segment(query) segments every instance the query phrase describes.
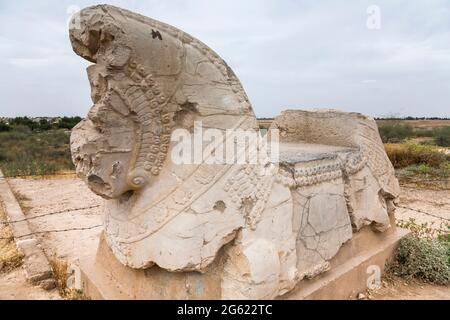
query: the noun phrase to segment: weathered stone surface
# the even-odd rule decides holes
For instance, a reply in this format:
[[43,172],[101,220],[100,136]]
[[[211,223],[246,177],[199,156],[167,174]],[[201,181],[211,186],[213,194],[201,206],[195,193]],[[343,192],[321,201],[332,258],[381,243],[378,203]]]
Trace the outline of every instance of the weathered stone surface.
[[24,257],[24,268],[26,277],[31,283],[36,284],[40,284],[41,281],[51,278],[53,276],[53,272],[51,267],[46,257],[43,253],[41,249],[37,245],[37,239],[27,239],[25,240],[20,240],[16,243],[19,250],[23,253]]
[[0,204],[3,208],[11,227],[16,245],[23,255],[23,262],[26,278],[33,284],[40,284],[42,281],[47,280],[53,276],[53,272],[45,254],[39,246],[37,241],[34,237],[33,233],[29,227],[28,222],[20,206],[2,172],[0,170]]
[[365,167],[360,171],[349,177],[347,186],[348,206],[349,211],[353,226],[358,230],[367,225],[372,225],[376,231],[385,231],[390,225],[387,205],[387,201],[384,196],[381,188],[378,182],[372,174],[369,168]]
[[342,244],[352,238],[352,230],[344,196],[344,184],[341,178],[333,181],[298,189],[294,195],[294,210],[297,214],[294,227],[297,232],[296,244],[297,248],[297,268],[301,272],[299,276],[302,280],[303,277],[311,278],[320,273],[328,269],[328,262],[338,251]]
[[[233,72],[220,57],[200,41],[169,25],[112,6],[102,5],[82,10],[69,33],[75,53],[94,63],[88,69],[94,105],[86,118],[74,128],[71,138],[72,155],[78,174],[94,192],[105,198],[105,240],[118,261],[129,268],[168,271],[182,276],[173,276],[173,281],[191,277],[189,271],[198,271],[219,280],[221,298],[268,299],[287,293],[302,279],[314,277],[330,268],[330,262],[360,228],[371,224],[378,232],[389,228],[388,210],[399,193],[393,169],[385,153],[374,120],[359,114],[327,110],[313,112],[287,111],[275,119],[272,126],[280,131],[279,162],[270,162],[267,153],[264,161],[253,164],[214,162],[221,146],[231,140],[233,148],[241,142],[229,139],[229,131],[247,130],[259,135],[256,118],[243,88]],[[171,159],[179,145],[172,138],[177,128],[197,134],[199,121],[206,128],[211,128],[222,134],[224,139],[204,145],[202,150],[207,156],[198,162],[180,164]],[[217,270],[211,270],[212,265],[221,265]]]
[[39,285],[42,289],[49,291],[55,289],[57,285],[55,279],[45,279],[40,282]]
[[342,159],[344,171],[348,177],[359,171],[365,166],[369,168],[371,173],[378,182],[386,197],[394,198],[398,196],[400,189],[392,166],[385,152],[375,120],[358,113],[349,113],[333,110],[322,109],[313,111],[293,110],[285,111],[273,121],[271,126],[280,129],[280,141],[289,144],[294,144],[311,145],[320,145],[314,148],[316,154],[319,149],[329,150],[331,146]]

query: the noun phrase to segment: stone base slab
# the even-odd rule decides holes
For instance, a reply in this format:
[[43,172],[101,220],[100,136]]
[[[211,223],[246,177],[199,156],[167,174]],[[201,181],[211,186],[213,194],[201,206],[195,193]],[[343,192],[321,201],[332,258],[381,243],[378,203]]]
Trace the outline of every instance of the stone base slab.
[[[373,283],[374,277],[377,273],[381,276],[387,262],[393,257],[393,253],[402,238],[407,235],[410,231],[396,227],[396,230],[388,233],[384,238],[382,234],[370,234],[367,232],[363,232],[354,236],[354,238],[341,248],[341,250],[335,258],[329,271],[317,276],[313,279],[300,281],[294,290],[279,298],[284,299],[330,300],[339,300],[356,298],[359,293],[368,289],[368,282]],[[358,252],[354,256],[343,262],[342,260],[355,252]],[[358,246],[367,246],[364,248],[358,248]]]
[[53,272],[51,266],[44,252],[35,238],[29,226],[28,221],[2,172],[0,170],[0,199],[5,213],[10,224],[16,245],[23,255],[23,265],[27,280],[36,285],[41,285],[44,289],[51,290],[57,285],[53,278]]
[[[102,236],[96,256],[88,257],[79,261],[82,288],[85,294],[92,299],[105,299],[109,300],[128,299],[221,299],[220,275],[223,267],[222,254],[204,274],[196,272],[182,272],[178,273],[168,272],[155,266],[146,270],[137,270],[126,267],[116,260]],[[354,235],[353,239],[345,244],[337,255],[331,262],[330,270],[312,279],[300,281],[292,291],[278,298],[283,299],[348,299],[367,289],[367,281],[377,267],[381,273],[384,269],[385,263],[391,257],[401,238],[408,234],[407,230],[394,228],[384,233],[375,233],[368,228]]]

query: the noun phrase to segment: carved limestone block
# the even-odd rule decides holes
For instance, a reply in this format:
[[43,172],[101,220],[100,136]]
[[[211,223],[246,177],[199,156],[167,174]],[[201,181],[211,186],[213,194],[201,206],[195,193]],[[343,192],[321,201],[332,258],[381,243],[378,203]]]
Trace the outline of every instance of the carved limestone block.
[[[393,169],[385,153],[374,120],[359,114],[339,112],[335,110],[308,111],[292,110],[284,112],[273,121],[272,128],[279,130],[279,161],[272,160],[265,149],[256,147],[264,160],[257,163],[218,161],[221,148],[226,145],[224,157],[243,143],[239,139],[244,132],[258,141],[262,139],[252,107],[238,78],[222,59],[204,44],[184,32],[164,23],[110,5],[102,5],[82,9],[69,33],[75,53],[93,63],[87,71],[92,90],[91,98],[94,104],[85,119],[74,128],[71,137],[71,150],[77,173],[92,191],[104,198],[104,237],[115,257],[128,268],[145,269],[157,266],[171,272],[214,272],[208,268],[219,255],[224,263],[220,275],[221,297],[253,299],[274,298],[292,290],[299,281],[326,272],[343,244],[351,240],[355,232],[369,225],[381,232],[390,227],[388,215],[399,190]],[[195,134],[202,133],[199,123],[217,138],[200,144],[200,159],[197,152]],[[180,129],[192,136],[193,151],[179,148],[181,141],[174,139]],[[191,161],[177,162],[174,157],[181,154]],[[256,145],[243,142],[245,153]],[[270,141],[275,140],[272,130],[268,136]]]

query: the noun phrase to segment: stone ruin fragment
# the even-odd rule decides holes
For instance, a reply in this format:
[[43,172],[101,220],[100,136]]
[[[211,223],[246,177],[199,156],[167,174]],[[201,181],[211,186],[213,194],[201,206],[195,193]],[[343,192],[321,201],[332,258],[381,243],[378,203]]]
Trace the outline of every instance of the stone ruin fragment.
[[[279,161],[254,164],[210,164],[206,163],[176,164],[170,158],[176,143],[170,137],[177,128],[193,132],[196,123],[201,123],[203,127],[217,129],[226,137],[227,130],[244,130],[259,133],[258,123],[248,98],[239,80],[229,66],[214,52],[204,44],[186,33],[167,24],[110,5],[101,5],[84,9],[73,18],[70,37],[75,53],[92,63],[87,70],[92,90],[91,97],[94,104],[85,119],[74,128],[71,137],[71,150],[77,173],[92,191],[104,198],[104,230],[95,263],[89,264],[87,273],[111,273],[110,281],[131,298],[203,298],[272,299],[296,290],[305,279],[312,279],[333,270],[334,260],[343,246],[350,245],[362,231],[382,235],[392,228],[394,203],[399,193],[399,186],[392,166],[386,155],[374,120],[361,114],[327,110],[308,111],[294,110],[285,111],[273,120],[270,128],[279,133]],[[137,276],[147,280],[136,283]]]

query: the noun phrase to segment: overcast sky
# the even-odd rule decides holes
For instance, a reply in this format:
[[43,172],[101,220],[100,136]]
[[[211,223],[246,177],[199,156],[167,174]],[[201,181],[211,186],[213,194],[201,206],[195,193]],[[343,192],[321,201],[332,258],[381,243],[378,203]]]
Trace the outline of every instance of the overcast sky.
[[[274,116],[284,109],[332,108],[360,112],[374,116],[450,116],[450,0],[325,1],[275,0],[271,1],[255,0],[218,1],[214,0],[149,0],[145,1],[108,1],[113,4],[176,26],[203,41],[225,59],[242,81],[258,117]],[[89,64],[73,53],[68,36],[67,22],[74,10],[102,2],[92,1],[22,0],[12,1],[0,0],[0,116],[36,116],[85,115],[92,104],[85,68]],[[377,12],[367,8],[375,4],[380,10],[379,21]]]

